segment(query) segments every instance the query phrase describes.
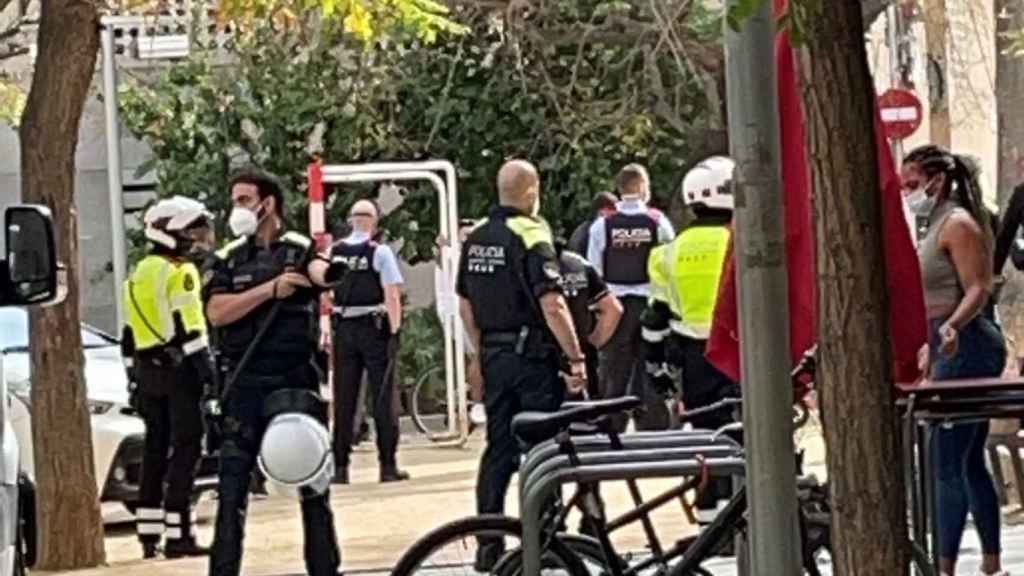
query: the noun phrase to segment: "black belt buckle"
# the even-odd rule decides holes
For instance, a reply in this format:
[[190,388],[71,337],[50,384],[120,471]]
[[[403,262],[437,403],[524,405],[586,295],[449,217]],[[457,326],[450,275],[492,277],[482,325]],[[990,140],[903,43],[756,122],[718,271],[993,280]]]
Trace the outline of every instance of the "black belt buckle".
[[525,354],[526,345],[530,332],[529,326],[522,326],[520,330],[517,338],[515,344],[515,353],[521,356]]

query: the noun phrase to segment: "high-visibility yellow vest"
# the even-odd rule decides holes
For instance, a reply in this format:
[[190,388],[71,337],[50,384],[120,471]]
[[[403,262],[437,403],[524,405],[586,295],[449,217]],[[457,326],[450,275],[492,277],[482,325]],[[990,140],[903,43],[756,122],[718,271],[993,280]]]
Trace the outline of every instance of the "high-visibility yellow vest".
[[696,339],[708,339],[724,261],[730,236],[730,229],[724,226],[696,226],[685,230],[671,243],[657,247],[651,253],[648,260],[648,271],[651,282],[651,298],[667,303],[673,315],[670,325],[674,332]]
[[[163,256],[149,255],[139,262],[124,286],[124,307],[127,325],[131,329],[137,352],[170,344],[179,336],[175,344],[180,345],[186,356],[207,346],[207,331],[198,271],[193,263],[185,261],[174,261]],[[176,334],[174,319],[176,313],[180,318],[186,334]]]

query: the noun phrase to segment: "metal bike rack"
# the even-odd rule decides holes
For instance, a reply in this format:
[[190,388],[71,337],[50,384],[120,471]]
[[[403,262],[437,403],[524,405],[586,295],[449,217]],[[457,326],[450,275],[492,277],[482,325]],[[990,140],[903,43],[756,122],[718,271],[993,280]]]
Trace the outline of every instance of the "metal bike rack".
[[[618,462],[629,451],[647,451],[659,449],[691,450],[695,448],[720,454],[719,450],[727,450],[730,454],[742,452],[742,447],[730,437],[722,435],[715,436],[712,431],[696,431],[652,432],[625,435],[620,438],[622,449],[613,448],[608,437],[601,435],[572,437],[573,446],[581,462],[591,464],[586,458],[595,453],[615,455]],[[520,467],[520,495],[525,494],[525,488],[538,470],[547,463],[563,455],[557,443],[553,439],[538,445],[527,454]]]
[[[460,250],[458,234],[457,183],[455,166],[444,159],[411,162],[385,162],[344,165],[323,165],[316,163],[309,165],[310,229],[315,238],[330,236],[326,233],[324,183],[403,181],[428,181],[438,194],[439,232],[448,242],[449,250],[442,250],[441,264],[442,272],[453,286]],[[431,435],[430,439],[443,444],[463,445],[468,437],[468,411],[464,362],[465,350],[463,340],[458,332],[454,314],[443,317],[442,325],[444,336],[445,358],[445,371],[449,428],[447,434]],[[444,174],[444,180],[439,176],[439,172]]]
[[536,472],[528,479],[522,479],[531,483],[529,488],[521,497],[523,576],[539,576],[541,565],[541,548],[542,518],[545,505],[563,483],[590,483],[636,479],[670,478],[698,474],[704,466],[719,474],[740,475],[746,470],[744,458],[734,457],[699,459],[695,458],[674,460],[664,460],[672,450],[651,450],[646,452],[644,461],[622,463],[628,452],[618,451],[616,455],[620,463],[568,466],[567,457],[563,463],[565,467],[553,469],[542,474]]
[[[589,466],[622,463],[648,462],[660,458],[664,460],[676,460],[702,457],[707,458],[741,457],[742,453],[731,447],[722,445],[693,445],[692,446],[633,450],[612,450],[577,454],[578,466]],[[547,474],[557,469],[572,465],[571,458],[567,455],[558,455],[537,464],[529,474],[522,477],[520,494],[528,494],[533,485]]]

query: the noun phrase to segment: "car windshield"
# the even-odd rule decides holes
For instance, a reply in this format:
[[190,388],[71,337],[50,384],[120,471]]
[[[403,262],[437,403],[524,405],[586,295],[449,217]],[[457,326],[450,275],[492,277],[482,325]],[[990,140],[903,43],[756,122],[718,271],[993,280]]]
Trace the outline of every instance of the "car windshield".
[[[28,314],[26,310],[18,308],[0,308],[0,351],[9,352],[27,351],[29,344]],[[116,345],[117,341],[112,337],[93,327],[81,324],[81,335],[83,348],[96,348]]]

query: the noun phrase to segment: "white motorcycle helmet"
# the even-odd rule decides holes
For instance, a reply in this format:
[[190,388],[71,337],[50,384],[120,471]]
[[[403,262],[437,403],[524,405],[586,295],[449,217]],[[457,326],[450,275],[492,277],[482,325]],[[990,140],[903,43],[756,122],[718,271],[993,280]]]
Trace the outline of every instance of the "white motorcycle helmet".
[[687,173],[682,182],[682,197],[687,206],[701,204],[713,209],[734,210],[734,197],[732,191],[732,180],[735,167],[735,163],[732,159],[722,156],[712,156],[701,162]]
[[144,215],[145,237],[152,242],[173,250],[178,247],[178,238],[182,232],[195,224],[201,219],[212,220],[212,215],[202,203],[193,199],[181,196],[176,196],[161,200],[147,210]]
[[310,391],[289,389],[273,393],[265,402],[265,414],[269,420],[262,442],[258,459],[260,469],[267,479],[285,489],[298,492],[300,497],[310,497],[323,494],[329,486],[335,471],[331,435],[319,417],[324,405],[317,395]]

